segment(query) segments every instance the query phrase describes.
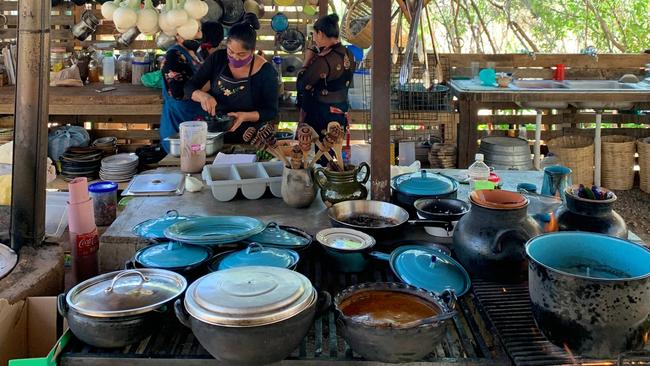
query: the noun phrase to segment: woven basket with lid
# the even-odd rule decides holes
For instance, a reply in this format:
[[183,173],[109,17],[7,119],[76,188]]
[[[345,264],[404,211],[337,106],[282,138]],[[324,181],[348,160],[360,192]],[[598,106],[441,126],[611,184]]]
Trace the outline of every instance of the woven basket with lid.
[[577,135],[568,135],[559,137],[548,141],[547,144],[549,151],[556,155],[561,164],[569,168],[573,171],[572,178],[573,183],[577,184],[592,185],[593,181],[594,148],[593,139],[589,137]]
[[639,158],[638,162],[640,167],[640,189],[645,192],[650,193],[650,137],[637,140],[637,149]]
[[634,183],[634,171],[636,147],[635,138],[630,136],[616,135],[602,137],[601,172],[601,180],[602,186],[615,190],[628,190],[632,188]]

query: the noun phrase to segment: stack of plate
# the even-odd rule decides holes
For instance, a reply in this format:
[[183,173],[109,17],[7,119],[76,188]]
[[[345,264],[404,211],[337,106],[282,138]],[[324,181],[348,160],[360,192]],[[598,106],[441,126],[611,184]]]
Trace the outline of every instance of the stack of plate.
[[117,138],[113,137],[103,137],[95,140],[92,144],[92,146],[103,151],[104,157],[105,157],[117,154]]
[[434,143],[430,151],[428,156],[431,169],[432,168],[454,168],[456,165],[456,160],[457,150],[455,145],[450,144]]
[[100,168],[100,163],[102,159],[102,151],[98,149],[87,147],[69,147],[60,157],[61,171],[61,175],[64,180],[69,181],[78,177],[86,177],[90,180],[97,178],[97,175]]
[[99,173],[101,179],[106,181],[121,182],[129,181],[137,172],[139,159],[137,155],[133,154],[123,153],[122,154],[112,155],[101,160],[101,169]]
[[196,217],[183,221],[175,223],[165,229],[164,234],[167,238],[176,241],[198,245],[218,245],[238,242],[260,233],[265,230],[266,225],[259,220],[251,217],[241,216],[208,216],[206,217]]

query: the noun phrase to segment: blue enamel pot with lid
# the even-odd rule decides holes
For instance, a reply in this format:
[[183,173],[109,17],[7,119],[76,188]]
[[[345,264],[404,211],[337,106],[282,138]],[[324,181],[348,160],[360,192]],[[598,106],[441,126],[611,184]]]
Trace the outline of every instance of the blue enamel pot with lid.
[[650,331],[650,250],[633,242],[601,234],[582,232],[559,232],[535,237],[526,243],[526,255],[528,259],[529,290],[534,318],[539,328],[549,341],[561,347],[568,346],[574,353],[593,358],[615,358],[623,352],[643,349]]
[[288,249],[265,247],[257,243],[250,243],[246,249],[225,252],[218,255],[213,258],[208,265],[208,269],[212,272],[226,269],[250,266],[264,266],[291,269],[295,269],[300,257],[296,251]]
[[445,175],[425,170],[418,171],[420,172],[402,174],[395,177],[391,180],[392,196],[393,202],[414,213],[413,206],[416,200],[422,198],[456,198],[458,187],[457,181]]
[[127,263],[127,268],[155,268],[169,270],[183,275],[187,278],[195,278],[205,273],[205,265],[213,257],[213,250],[206,246],[200,246],[171,241],[152,244],[137,251],[131,261]]

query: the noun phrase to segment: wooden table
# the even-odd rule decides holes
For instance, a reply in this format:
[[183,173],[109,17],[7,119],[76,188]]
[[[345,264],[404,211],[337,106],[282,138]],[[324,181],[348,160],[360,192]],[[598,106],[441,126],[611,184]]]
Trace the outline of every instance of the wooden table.
[[565,101],[570,103],[584,101],[633,102],[636,108],[650,108],[650,91],[644,90],[591,91],[579,91],[568,89],[536,90],[514,90],[506,88],[494,88],[490,90],[483,88],[479,90],[470,90],[462,88],[457,81],[451,80],[450,85],[453,95],[458,98],[460,116],[457,136],[458,156],[458,167],[468,167],[474,160],[474,156],[478,149],[477,141],[478,137],[478,120],[477,116],[480,109],[522,109],[518,103],[547,101],[551,102]]

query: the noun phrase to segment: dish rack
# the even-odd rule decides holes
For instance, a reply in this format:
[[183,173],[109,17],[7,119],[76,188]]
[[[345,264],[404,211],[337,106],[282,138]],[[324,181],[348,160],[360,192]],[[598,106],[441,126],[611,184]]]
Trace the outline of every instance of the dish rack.
[[224,165],[206,165],[203,170],[202,176],[207,185],[211,188],[213,196],[216,200],[223,202],[233,200],[240,190],[245,198],[253,200],[261,198],[268,188],[275,197],[282,198],[281,191],[282,178],[284,167],[282,162],[263,162],[259,163],[255,163]]

